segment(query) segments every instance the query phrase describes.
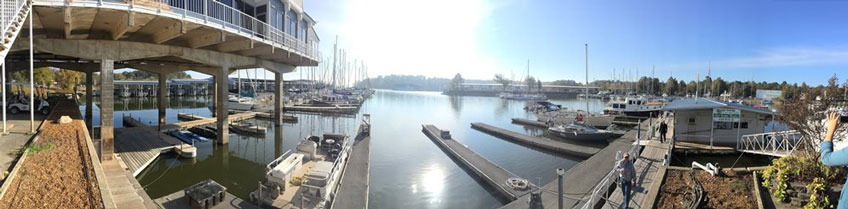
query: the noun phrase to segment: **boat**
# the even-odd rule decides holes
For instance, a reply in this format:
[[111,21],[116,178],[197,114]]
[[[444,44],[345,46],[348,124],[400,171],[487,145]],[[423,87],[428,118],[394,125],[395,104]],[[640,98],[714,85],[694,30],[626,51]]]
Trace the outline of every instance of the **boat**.
[[503,99],[512,100],[547,100],[547,98],[544,94],[538,93],[535,94],[531,93],[519,93],[503,92],[498,95],[498,96]]
[[254,108],[255,103],[253,99],[249,97],[237,97],[231,94],[228,98],[228,108],[231,109],[235,110],[248,111]]
[[251,123],[237,123],[229,125],[230,129],[236,132],[238,132],[247,134],[260,135],[265,135],[267,131],[266,127],[255,125]]
[[612,124],[616,117],[615,115],[609,115],[593,113],[588,113],[581,110],[559,109],[558,110],[548,111],[543,111],[533,112],[539,122],[544,122],[549,125],[556,124],[568,124],[576,121],[584,124],[602,129],[608,127]]
[[250,199],[258,204],[275,208],[303,208],[307,209],[328,208],[332,204],[340,186],[340,179],[348,163],[348,156],[352,150],[352,143],[346,134],[327,133],[322,136],[310,136],[301,141],[294,152],[289,151],[274,160],[266,165],[265,181],[260,182],[258,189],[250,194]]
[[131,92],[127,91],[129,90],[123,89],[122,89],[119,94],[120,94],[119,96],[123,98],[127,98],[131,97]]
[[206,138],[196,134],[189,131],[172,131],[168,134],[188,144],[192,144],[192,145],[196,142],[204,142],[210,140]]
[[548,134],[564,139],[569,140],[589,142],[605,142],[611,138],[613,134],[612,132],[604,130],[600,130],[591,126],[579,123],[571,123],[569,124],[559,125],[548,128]]
[[637,117],[648,117],[653,116],[655,117],[659,115],[665,103],[664,101],[652,99],[644,97],[626,97],[624,98],[617,98],[612,100],[607,103],[604,109],[604,114],[613,115],[623,115]]

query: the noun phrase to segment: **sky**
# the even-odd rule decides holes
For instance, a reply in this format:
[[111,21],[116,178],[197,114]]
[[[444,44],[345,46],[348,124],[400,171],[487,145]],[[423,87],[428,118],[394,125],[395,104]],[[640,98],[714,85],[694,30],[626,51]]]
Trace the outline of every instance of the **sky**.
[[[726,80],[785,81],[793,83],[823,84],[834,73],[843,78],[848,78],[848,11],[848,1],[826,0],[788,0],[778,1],[756,0],[737,1],[711,0],[707,1],[669,0],[619,1],[605,0],[436,0],[426,1],[400,0],[305,0],[305,11],[318,22],[314,27],[321,40],[322,56],[330,60],[337,35],[339,48],[347,50],[349,59],[365,60],[370,76],[403,74],[450,78],[459,73],[466,79],[492,79],[497,73],[518,79],[525,77],[529,65],[530,75],[545,81],[568,79],[583,82],[586,78],[584,44],[588,44],[589,80],[618,78],[636,77],[654,75],[664,80],[670,76],[690,80],[710,74],[713,78],[721,77]],[[299,78],[300,72],[286,73],[285,78]]]

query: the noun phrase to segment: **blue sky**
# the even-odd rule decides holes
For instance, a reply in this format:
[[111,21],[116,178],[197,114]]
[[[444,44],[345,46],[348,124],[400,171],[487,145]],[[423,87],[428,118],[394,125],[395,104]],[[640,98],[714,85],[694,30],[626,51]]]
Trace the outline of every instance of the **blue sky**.
[[[620,1],[604,0],[582,1],[570,0],[439,0],[424,1],[402,0],[305,0],[305,10],[318,22],[315,28],[319,35],[324,57],[331,58],[335,36],[339,35],[339,46],[349,51],[349,57],[366,61],[370,75],[405,74],[446,77],[461,73],[467,78],[491,79],[496,72],[517,78],[524,77],[528,58],[532,75],[546,81],[562,79],[584,80],[584,44],[589,43],[589,80],[610,79],[615,68],[620,78],[623,69],[643,76],[650,75],[652,66],[656,66],[655,75],[663,80],[670,75],[692,81],[699,71],[702,78],[711,64],[711,76],[734,80],[806,82],[812,84],[823,84],[834,72],[844,79],[848,76],[848,1],[814,1],[798,0],[776,1],[754,0],[736,1],[714,0],[694,1],[668,0]],[[300,72],[285,74],[286,78],[298,78]]]
[[835,73],[844,78],[848,77],[848,1],[767,1],[761,0],[729,1],[715,0],[705,1],[655,0],[643,1],[489,0],[446,0],[424,1],[388,0],[351,0],[347,1],[306,1],[306,11],[319,22],[316,26],[324,53],[331,53],[335,35],[339,35],[340,45],[350,51],[352,55],[367,60],[370,74],[421,74],[429,76],[448,77],[458,72],[473,78],[490,79],[496,72],[523,78],[526,63],[529,58],[531,75],[547,80],[566,79],[584,80],[583,43],[589,43],[590,80],[611,78],[615,67],[620,75],[622,69],[649,76],[652,65],[656,65],[655,76],[665,78],[672,74],[687,80],[695,79],[696,71],[704,77],[711,62],[711,76],[739,80],[805,82],[819,84]]

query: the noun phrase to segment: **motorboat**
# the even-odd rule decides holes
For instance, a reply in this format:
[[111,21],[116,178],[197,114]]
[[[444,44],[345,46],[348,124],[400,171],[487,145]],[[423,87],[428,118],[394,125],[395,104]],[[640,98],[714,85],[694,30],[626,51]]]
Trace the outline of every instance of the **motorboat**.
[[652,99],[644,97],[626,97],[624,98],[617,98],[612,100],[607,103],[604,109],[604,114],[613,115],[622,115],[638,117],[655,117],[659,115],[665,103],[664,101]]
[[250,199],[258,204],[275,208],[298,208],[307,209],[328,208],[332,205],[339,187],[342,174],[348,163],[348,156],[352,150],[352,142],[346,134],[327,133],[322,136],[310,136],[301,141],[294,152],[289,151],[272,161],[266,166],[265,181],[260,182],[258,189],[250,194]]
[[534,113],[538,121],[544,122],[550,126],[558,124],[568,124],[576,121],[586,125],[602,129],[610,126],[617,116],[613,115],[609,115],[593,113],[588,113],[581,110],[559,109],[558,110],[548,111],[538,111]]
[[253,98],[247,97],[239,97],[232,95],[231,94],[228,98],[228,108],[231,109],[235,110],[248,111],[254,108],[255,102]]
[[548,128],[548,134],[564,139],[569,140],[589,142],[605,142],[611,138],[613,134],[612,132],[604,130],[600,130],[591,126],[579,123],[571,123],[569,124],[559,125]]
[[168,134],[188,144],[192,144],[192,145],[196,142],[204,142],[210,140],[206,138],[196,134],[189,131],[172,131]]

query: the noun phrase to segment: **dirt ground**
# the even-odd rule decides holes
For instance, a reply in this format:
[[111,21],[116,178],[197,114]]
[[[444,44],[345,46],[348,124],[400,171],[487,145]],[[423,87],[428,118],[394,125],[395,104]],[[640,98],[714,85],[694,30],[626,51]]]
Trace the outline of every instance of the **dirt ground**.
[[[22,164],[18,173],[0,202],[0,208],[101,208],[101,198],[85,141],[81,118],[75,104],[68,101],[58,105],[49,119],[45,122],[41,137],[29,149],[30,153]],[[73,118],[74,122],[66,124],[55,123],[61,115],[67,115]],[[87,180],[87,172],[90,176],[91,181]]]
[[703,171],[689,171],[669,170],[664,183],[661,188],[657,207],[661,209],[677,209],[684,208],[683,203],[685,193],[691,191],[694,185],[690,178],[691,175],[695,175],[696,179],[700,182],[706,194],[701,204],[702,208],[712,208],[743,209],[756,208],[756,201],[754,201],[752,177],[750,174],[745,174],[725,173],[725,177],[714,177]]

